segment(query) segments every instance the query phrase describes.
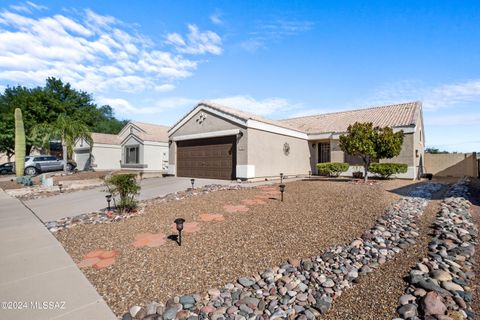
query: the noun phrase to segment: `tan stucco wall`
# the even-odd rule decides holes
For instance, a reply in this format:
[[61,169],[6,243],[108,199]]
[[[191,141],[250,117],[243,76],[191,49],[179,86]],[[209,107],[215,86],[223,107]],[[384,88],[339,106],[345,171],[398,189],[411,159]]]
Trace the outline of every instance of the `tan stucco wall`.
[[[248,145],[248,163],[255,166],[255,175],[257,178],[264,177],[278,176],[280,172],[289,175],[307,175],[309,170],[311,170],[310,163],[310,154],[307,140],[272,133],[255,129],[249,128],[248,133],[249,144]],[[289,155],[285,155],[283,149],[286,142],[290,147],[290,151]]]
[[404,134],[404,140],[402,146],[401,151],[399,155],[393,158],[389,159],[384,159],[380,160],[380,163],[401,163],[406,164],[409,166],[414,166],[415,162],[414,158],[415,154],[414,141],[414,134]]
[[[237,165],[242,165],[247,164],[247,144],[248,139],[246,128],[242,127],[237,124],[217,116],[209,112],[203,110],[198,112],[188,121],[179,128],[179,129],[169,136],[170,140],[179,136],[204,133],[208,133],[216,131],[235,129],[239,129],[243,134],[242,138],[237,138]],[[169,149],[169,164],[176,165],[176,142],[171,142]],[[200,123],[196,121],[201,112],[208,116]]]
[[166,171],[168,168],[168,143],[163,143],[146,141],[144,144],[143,158],[144,160],[143,164],[148,165],[143,171]]
[[457,177],[469,176],[476,177],[478,172],[476,154],[469,153],[465,154],[464,153],[454,154],[433,154],[425,153],[425,167],[426,173],[431,173],[437,176],[441,176],[446,177],[446,176]]

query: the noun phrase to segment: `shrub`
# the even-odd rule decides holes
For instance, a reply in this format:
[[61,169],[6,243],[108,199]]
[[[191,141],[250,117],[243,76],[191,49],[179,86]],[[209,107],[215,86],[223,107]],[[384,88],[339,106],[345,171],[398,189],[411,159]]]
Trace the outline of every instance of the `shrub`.
[[325,163],[317,163],[317,168],[320,175],[327,176],[331,176],[338,177],[342,171],[343,172],[344,172],[348,170],[350,164],[346,163],[331,162],[327,162]]
[[401,173],[406,173],[408,168],[409,167],[405,164],[395,163],[371,163],[369,167],[370,172],[374,173],[379,176],[385,179],[389,178],[393,175]]
[[[140,187],[135,178],[137,176],[134,174],[121,174],[117,175],[114,175],[107,178],[105,180],[106,185],[113,197],[114,203],[118,210],[125,211],[130,211],[136,207],[137,203],[135,196],[139,193]],[[119,198],[119,203],[116,202],[115,198],[118,194]]]

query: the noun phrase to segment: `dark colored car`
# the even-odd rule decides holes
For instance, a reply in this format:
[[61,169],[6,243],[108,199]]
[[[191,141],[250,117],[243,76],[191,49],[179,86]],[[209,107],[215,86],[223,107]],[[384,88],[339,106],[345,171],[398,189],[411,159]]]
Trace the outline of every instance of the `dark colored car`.
[[12,162],[6,162],[8,163],[1,164],[0,167],[0,174],[11,174],[13,173],[14,163]]

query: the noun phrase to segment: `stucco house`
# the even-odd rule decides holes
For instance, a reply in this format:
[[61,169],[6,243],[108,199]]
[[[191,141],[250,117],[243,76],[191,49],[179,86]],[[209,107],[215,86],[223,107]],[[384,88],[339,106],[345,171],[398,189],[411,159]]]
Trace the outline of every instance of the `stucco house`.
[[91,169],[98,170],[134,170],[145,171],[166,172],[168,167],[168,127],[160,125],[131,121],[122,129],[118,135],[96,133],[92,133],[93,145],[90,152],[90,147],[85,141],[81,140],[77,141],[74,151],[74,159],[77,163],[78,170],[87,170]]
[[351,164],[348,175],[353,171],[360,170],[358,158],[344,154],[339,147],[339,136],[346,132],[348,125],[357,122],[372,122],[374,126],[391,127],[396,131],[404,130],[404,141],[400,155],[392,159],[379,161],[403,163],[408,164],[408,172],[396,177],[414,179],[419,177],[423,169],[424,147],[424,132],[421,102],[413,102],[296,118],[281,120],[271,120],[249,113],[210,102],[201,102],[169,129],[169,174],[180,176],[223,179],[254,179],[279,176],[280,171],[286,175],[307,175],[311,172],[316,173],[316,162],[347,162]]

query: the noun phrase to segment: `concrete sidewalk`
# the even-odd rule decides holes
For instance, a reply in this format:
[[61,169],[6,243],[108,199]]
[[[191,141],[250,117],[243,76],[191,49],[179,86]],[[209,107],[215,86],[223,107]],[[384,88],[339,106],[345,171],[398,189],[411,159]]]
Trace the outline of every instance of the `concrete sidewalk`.
[[[43,222],[53,221],[65,217],[88,213],[102,209],[107,206],[105,195],[107,194],[105,186],[99,188],[62,194],[50,197],[30,200],[24,202],[27,206],[33,210]],[[142,180],[141,185],[141,190],[138,199],[143,200],[164,196],[170,193],[187,190],[191,185],[189,178],[169,177],[163,178],[151,178]],[[195,179],[195,187],[199,187],[211,184],[234,185],[238,183],[224,180],[200,179]]]
[[0,189],[0,295],[0,319],[71,319],[117,319],[102,298],[86,278],[60,244],[31,211],[26,208],[19,200],[9,197]]

